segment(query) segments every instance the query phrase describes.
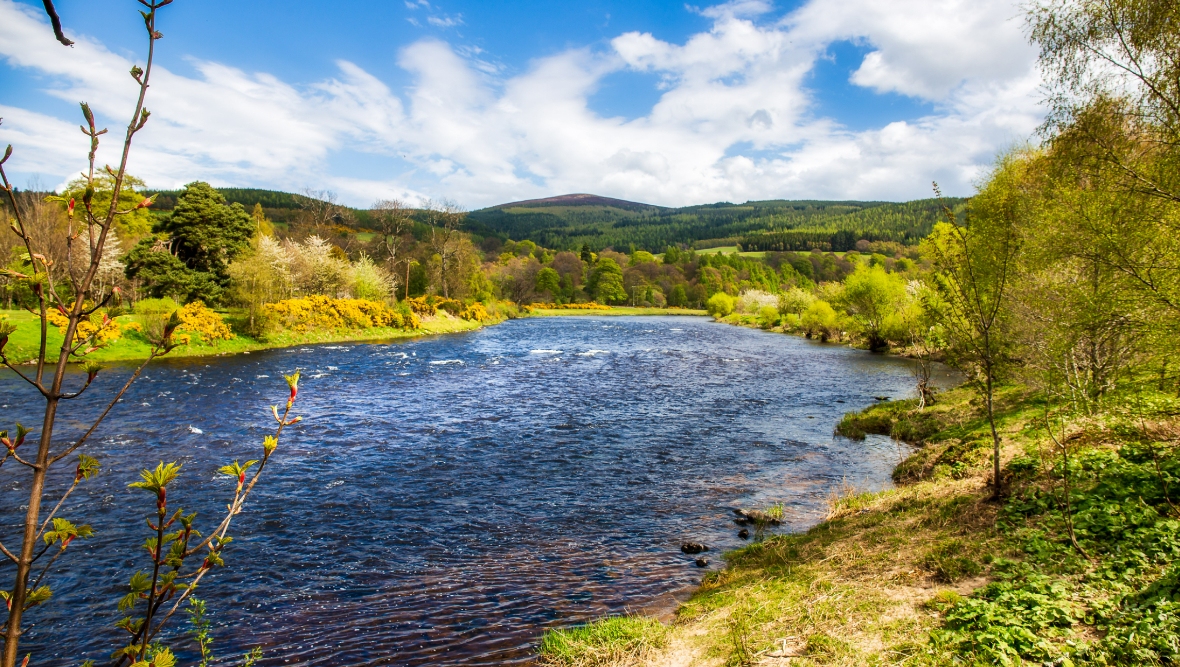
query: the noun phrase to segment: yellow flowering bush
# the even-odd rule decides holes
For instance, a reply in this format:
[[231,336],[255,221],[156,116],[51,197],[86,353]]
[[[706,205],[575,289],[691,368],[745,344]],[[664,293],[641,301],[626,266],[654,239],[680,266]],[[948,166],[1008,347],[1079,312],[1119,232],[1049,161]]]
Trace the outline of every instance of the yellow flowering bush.
[[178,316],[181,322],[178,329],[197,336],[203,342],[207,344],[219,340],[230,340],[235,336],[219,314],[205,306],[203,302],[198,300],[190,303],[179,309]]
[[418,315],[433,316],[437,313],[438,308],[435,302],[432,298],[423,296],[424,297],[415,297],[406,299],[404,303],[409,306],[412,312]]
[[521,306],[522,310],[529,312],[536,309],[543,309],[547,310],[558,309],[581,310],[609,310],[612,308],[607,305],[602,305],[595,302],[590,302],[586,303],[568,303],[564,304],[542,303],[534,303]]
[[587,303],[569,303],[552,306],[551,307],[558,309],[589,310],[610,310],[612,306],[599,304],[595,302],[591,302]]
[[[110,343],[119,340],[122,334],[122,327],[118,322],[107,317],[106,309],[100,309],[91,315],[88,320],[80,321],[75,332],[75,343],[89,339],[92,335],[96,335],[96,342],[100,344]],[[55,309],[48,309],[47,318],[50,324],[58,327],[61,334],[65,335],[68,325],[68,317]]]
[[362,329],[376,327],[417,328],[421,325],[415,312],[401,313],[380,302],[362,299],[335,299],[318,295],[307,296],[264,305],[262,310],[264,318],[272,323],[302,333],[315,329]]
[[435,316],[440,309],[465,320],[484,322],[491,321],[495,318],[482,303],[476,302],[466,306],[461,300],[428,295],[421,297],[414,297],[403,301],[413,313],[426,316]]
[[476,302],[460,311],[459,315],[462,319],[471,321],[484,322],[490,321],[495,318],[487,310],[482,303]]

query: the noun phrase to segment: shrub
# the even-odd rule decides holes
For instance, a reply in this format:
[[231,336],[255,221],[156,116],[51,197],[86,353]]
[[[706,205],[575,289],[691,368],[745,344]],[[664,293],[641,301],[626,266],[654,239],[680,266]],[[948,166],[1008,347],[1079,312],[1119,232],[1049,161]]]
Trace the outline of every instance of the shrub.
[[[75,341],[80,342],[94,337],[94,342],[99,345],[113,342],[119,340],[122,334],[122,326],[115,320],[110,318],[105,309],[99,309],[87,319],[81,320],[75,331]],[[57,310],[52,308],[46,310],[49,324],[57,326],[61,334],[65,335],[69,322],[66,316]]]
[[485,322],[493,321],[495,318],[485,307],[482,303],[476,302],[462,309],[459,315],[462,319],[470,321]]
[[198,300],[190,303],[181,308],[178,313],[181,323],[178,329],[185,332],[196,335],[205,344],[219,340],[230,340],[235,336],[219,314],[206,307],[203,302]]
[[735,306],[735,311],[747,314],[759,314],[762,308],[769,306],[777,308],[778,297],[765,291],[752,289],[745,292],[736,299]]
[[839,338],[839,320],[835,311],[827,301],[817,300],[810,305],[801,317],[801,326],[809,337],[816,337],[825,341],[831,338]]
[[806,311],[817,298],[809,292],[797,287],[794,287],[779,296],[778,301],[778,310],[784,314],[792,314],[799,315]]
[[133,311],[137,315],[168,315],[182,307],[172,299],[167,297],[163,298],[151,298],[139,300],[135,305]]
[[779,320],[779,314],[777,308],[773,306],[763,306],[758,313],[760,327],[763,329],[770,329],[777,325]]
[[405,299],[404,302],[415,314],[422,316],[434,316],[438,309],[434,302],[424,296],[422,297],[416,297]]
[[718,292],[708,299],[706,303],[706,312],[716,318],[721,318],[733,313],[735,306],[735,300],[730,296],[722,292]]
[[335,299],[317,295],[286,300],[264,306],[263,315],[272,326],[281,326],[302,333],[312,329],[364,329],[373,327],[418,328],[420,323],[412,304],[410,313],[400,312],[383,303],[359,299]]

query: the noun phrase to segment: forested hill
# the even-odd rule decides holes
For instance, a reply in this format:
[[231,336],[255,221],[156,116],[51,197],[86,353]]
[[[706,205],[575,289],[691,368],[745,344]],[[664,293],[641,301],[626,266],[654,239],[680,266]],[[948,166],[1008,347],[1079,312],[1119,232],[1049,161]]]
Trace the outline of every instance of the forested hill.
[[[722,203],[676,208],[667,208],[589,195],[567,195],[559,197],[506,204],[474,211],[467,216],[469,230],[478,234],[530,240],[550,248],[577,248],[586,243],[593,251],[607,247],[626,248],[631,245],[656,252],[671,244],[693,245],[698,248],[740,245],[746,250],[850,250],[859,239],[890,241],[914,244],[928,233],[939,216],[942,203],[934,199],[900,203],[848,201],[775,200],[747,202],[743,204]],[[964,199],[949,199],[943,202],[959,209]]]
[[[740,204],[722,203],[672,208],[582,193],[503,204],[471,212],[466,219],[467,230],[479,236],[532,241],[546,248],[579,249],[586,243],[592,250],[637,248],[659,253],[672,244],[704,248],[740,245],[743,250],[812,250],[840,251],[852,249],[857,240],[894,241],[912,245],[929,233],[944,203],[960,210],[966,200],[951,198],[942,202],[932,199],[900,203],[864,201],[780,200],[753,201]],[[218,188],[227,201],[241,203],[248,211],[259,203],[269,218],[283,225],[295,221],[306,198],[299,194],[251,188]],[[154,211],[171,211],[180,191],[150,191],[158,195]],[[362,228],[371,226],[368,210],[352,210],[351,223]]]

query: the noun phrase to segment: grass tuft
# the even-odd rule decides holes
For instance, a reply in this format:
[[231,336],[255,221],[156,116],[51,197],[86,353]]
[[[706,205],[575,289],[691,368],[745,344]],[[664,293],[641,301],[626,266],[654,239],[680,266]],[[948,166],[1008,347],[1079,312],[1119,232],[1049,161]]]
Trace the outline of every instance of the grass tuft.
[[540,661],[542,665],[566,667],[602,667],[641,659],[651,652],[662,648],[667,644],[669,628],[655,619],[639,616],[615,616],[570,628],[558,628],[547,630],[540,645]]

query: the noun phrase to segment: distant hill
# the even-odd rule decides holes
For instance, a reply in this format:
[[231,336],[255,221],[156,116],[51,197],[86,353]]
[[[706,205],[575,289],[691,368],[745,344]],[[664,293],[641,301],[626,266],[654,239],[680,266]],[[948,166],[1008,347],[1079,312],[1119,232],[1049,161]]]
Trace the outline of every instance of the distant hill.
[[[481,235],[530,240],[549,248],[575,249],[585,244],[595,251],[607,247],[626,250],[631,244],[657,253],[673,243],[703,248],[740,244],[749,250],[850,250],[858,239],[895,241],[912,245],[929,233],[940,214],[942,204],[935,199],[901,203],[866,201],[779,200],[751,201],[743,204],[721,203],[675,208],[668,208],[585,194],[578,194],[499,205],[471,212],[467,220],[468,230]],[[962,199],[950,199],[945,202],[954,207],[962,206]]]
[[[940,215],[942,203],[934,199],[897,203],[872,201],[770,200],[734,204],[729,202],[672,208],[584,193],[579,193],[501,204],[468,213],[465,229],[478,236],[531,241],[552,249],[578,249],[584,244],[597,251],[610,246],[622,251],[632,246],[658,253],[673,244],[704,248],[741,244],[745,250],[848,250],[860,239],[897,241],[911,245],[927,235]],[[254,188],[218,188],[228,201],[242,204],[248,211],[260,203],[268,217],[281,224],[294,222],[302,195]],[[179,190],[148,190],[159,195],[153,210],[164,213],[174,208]],[[372,227],[369,211],[353,208],[355,224],[361,228]],[[944,202],[959,210],[966,200],[951,198]]]
[[629,211],[656,211],[662,208],[654,205],[634,202],[590,194],[579,193],[563,195],[541,199],[528,200],[498,205],[489,208],[504,210],[516,208],[560,208],[589,206],[611,208]]

